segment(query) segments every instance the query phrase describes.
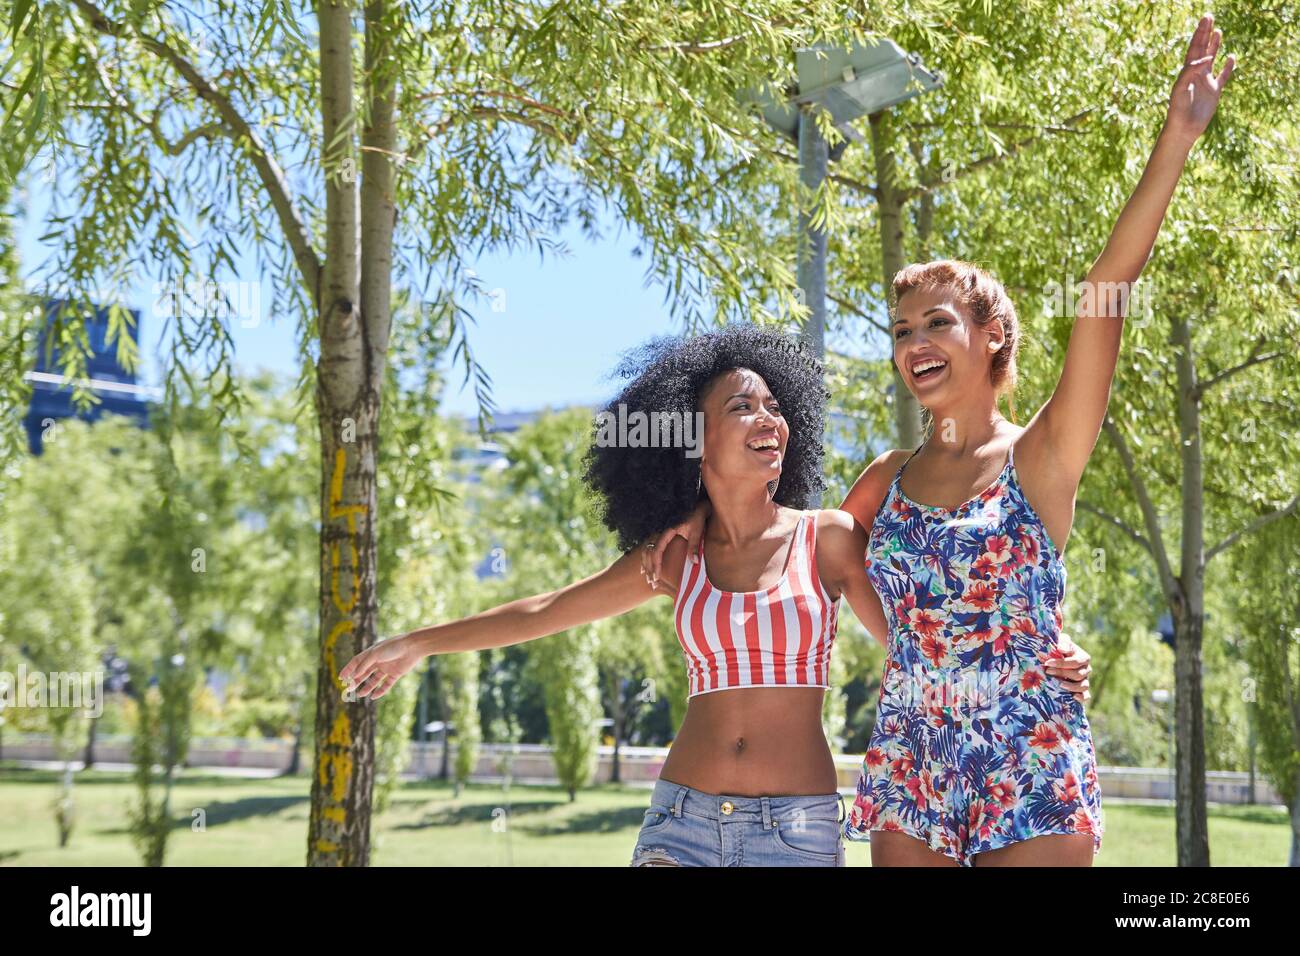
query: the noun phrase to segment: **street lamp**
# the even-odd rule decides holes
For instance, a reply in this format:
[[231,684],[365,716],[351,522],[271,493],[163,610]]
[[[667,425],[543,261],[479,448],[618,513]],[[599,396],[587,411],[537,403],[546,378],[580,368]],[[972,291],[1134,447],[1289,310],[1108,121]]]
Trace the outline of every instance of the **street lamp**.
[[[860,142],[864,139],[851,125],[853,120],[891,107],[937,88],[942,82],[942,76],[925,68],[915,54],[907,54],[892,41],[884,38],[843,48],[821,43],[796,51],[796,85],[786,88],[786,97],[779,100],[763,89],[748,89],[742,98],[759,106],[766,123],[797,144],[801,182],[815,193],[826,178],[828,162],[838,160],[849,139]],[[798,280],[803,302],[810,313],[801,335],[820,360],[824,359],[826,240],[825,230],[811,226],[811,213],[800,210]],[[832,151],[813,120],[813,112],[822,108],[830,113],[832,125],[846,137]]]

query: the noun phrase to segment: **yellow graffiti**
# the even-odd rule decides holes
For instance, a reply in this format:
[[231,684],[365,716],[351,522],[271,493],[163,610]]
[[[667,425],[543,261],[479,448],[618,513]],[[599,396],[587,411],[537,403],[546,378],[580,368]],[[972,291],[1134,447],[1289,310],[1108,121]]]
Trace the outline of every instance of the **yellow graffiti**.
[[332,572],[332,595],[335,606],[341,614],[348,614],[356,604],[359,588],[359,575],[356,571],[357,563],[357,555],[355,546],[349,541],[351,553],[351,563],[354,570],[352,577],[352,588],[349,598],[345,603],[339,593],[339,569],[340,555],[337,545],[333,545],[331,554]]
[[[341,618],[330,631],[324,649],[326,672],[337,689],[342,690],[345,686],[338,676],[339,668],[335,650],[339,637],[355,628],[350,616],[357,603],[361,586],[356,538],[357,530],[356,515],[366,513],[366,506],[361,504],[341,505],[347,457],[345,448],[338,448],[335,457],[335,465],[330,484],[328,520],[346,517],[351,564],[351,586],[349,598],[345,602],[340,593],[340,549],[338,541],[331,544],[331,570],[330,591],[333,604]],[[327,822],[332,835],[340,835],[346,827],[347,815],[345,800],[354,770],[351,750],[352,740],[350,720],[345,707],[336,716],[330,733],[319,748],[318,779],[328,804],[321,809],[322,829]],[[322,836],[315,843],[317,851],[323,854],[337,853],[341,845]]]
[[335,646],[341,634],[353,630],[354,625],[352,620],[346,618],[337,622],[327,638],[325,649],[326,663],[328,673],[333,676],[336,686],[341,690],[344,685],[337,677],[339,669],[335,655]]
[[336,609],[343,615],[349,614],[357,600],[360,588],[360,579],[355,541],[356,529],[356,515],[365,513],[365,505],[341,505],[346,464],[346,451],[342,447],[336,450],[335,467],[331,481],[329,519],[346,517],[349,534],[349,546],[351,554],[352,586],[349,598],[346,604],[339,595],[339,570],[340,556],[337,542],[331,546],[331,590]]
[[328,760],[333,765],[333,797],[336,802],[341,802],[346,795],[346,788],[352,774],[353,767],[351,753],[351,743],[350,724],[346,712],[340,711],[336,718],[332,732],[326,742],[326,746],[336,752]]

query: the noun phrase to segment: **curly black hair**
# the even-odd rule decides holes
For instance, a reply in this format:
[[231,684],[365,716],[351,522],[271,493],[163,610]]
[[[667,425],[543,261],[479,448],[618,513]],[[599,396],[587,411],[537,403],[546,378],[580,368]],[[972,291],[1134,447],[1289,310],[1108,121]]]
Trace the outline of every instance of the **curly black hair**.
[[802,342],[773,329],[738,323],[694,337],[660,336],[627,353],[613,375],[632,380],[602,411],[593,425],[593,440],[584,460],[584,480],[597,496],[601,520],[617,535],[619,547],[626,553],[650,536],[686,519],[705,492],[700,483],[701,458],[687,456],[682,447],[613,447],[597,442],[602,415],[617,417],[622,403],[626,412],[691,414],[698,410],[702,391],[717,376],[736,369],[749,369],[762,377],[779,403],[790,430],[782,472],[774,498],[777,503],[801,509],[824,488],[822,472],[825,408],[828,397],[821,364]]

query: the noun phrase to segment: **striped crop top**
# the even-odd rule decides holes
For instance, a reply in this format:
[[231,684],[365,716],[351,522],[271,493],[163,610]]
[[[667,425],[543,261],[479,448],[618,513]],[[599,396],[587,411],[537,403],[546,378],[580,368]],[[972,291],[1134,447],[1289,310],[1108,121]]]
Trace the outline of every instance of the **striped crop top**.
[[833,601],[822,586],[816,566],[816,511],[801,515],[790,544],[783,575],[774,586],[755,592],[729,592],[714,587],[708,579],[701,540],[698,562],[686,564],[675,602],[676,633],[686,656],[689,697],[720,690],[763,686],[828,687],[831,652],[837,629],[838,600]]

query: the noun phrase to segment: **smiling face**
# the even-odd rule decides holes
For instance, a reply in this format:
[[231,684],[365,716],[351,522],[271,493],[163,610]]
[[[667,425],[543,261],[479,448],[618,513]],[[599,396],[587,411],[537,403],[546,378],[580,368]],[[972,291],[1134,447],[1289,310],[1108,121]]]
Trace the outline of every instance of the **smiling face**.
[[981,326],[970,320],[968,311],[947,287],[928,285],[906,291],[900,298],[891,332],[893,339],[893,357],[905,383],[921,404],[928,408],[946,403],[957,397],[968,398],[987,392],[990,397],[996,395],[990,376],[991,358],[1003,343],[1002,329],[997,321]]
[[789,437],[789,428],[778,402],[761,376],[749,369],[736,369],[715,377],[703,391],[700,402],[704,417],[703,481],[716,489],[733,483],[743,486],[769,482],[780,477]]

